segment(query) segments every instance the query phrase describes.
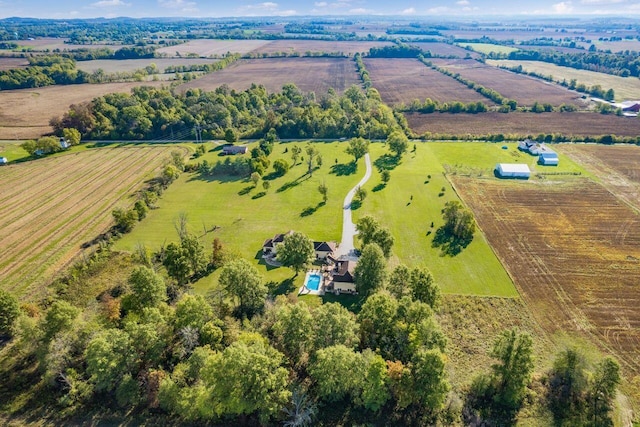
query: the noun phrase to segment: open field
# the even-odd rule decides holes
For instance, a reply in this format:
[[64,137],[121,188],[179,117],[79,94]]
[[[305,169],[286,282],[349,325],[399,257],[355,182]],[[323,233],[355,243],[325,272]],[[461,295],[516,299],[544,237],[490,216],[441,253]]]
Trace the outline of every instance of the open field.
[[580,70],[568,67],[564,67],[549,63],[537,61],[488,60],[487,63],[495,66],[514,67],[521,65],[526,72],[535,72],[547,76],[551,76],[556,81],[560,82],[565,79],[568,82],[573,79],[580,83],[590,86],[599,85],[606,90],[610,88],[614,90],[616,99],[620,101],[628,99],[640,99],[640,81],[635,77],[621,77],[608,74],[585,70]]
[[637,39],[629,40],[604,41],[600,41],[594,38],[593,43],[597,49],[602,50],[609,50],[613,52],[619,52],[628,50],[635,51],[640,51],[640,43]]
[[518,51],[518,49],[511,47],[499,45],[486,43],[459,43],[460,46],[464,48],[467,47],[472,49],[477,52],[485,54],[495,53],[502,54],[508,54],[512,52]]
[[430,51],[433,55],[444,56],[451,56],[453,57],[464,58],[468,56],[475,58],[481,56],[475,52],[469,51],[457,45],[453,44],[433,42],[410,42],[409,45],[418,47],[424,52]]
[[10,69],[23,68],[29,65],[29,61],[25,58],[13,57],[0,57],[0,71],[5,71]]
[[410,128],[418,135],[423,135],[428,133],[439,134],[457,135],[463,137],[467,135],[511,134],[520,135],[531,135],[560,133],[567,136],[597,136],[609,134],[633,137],[640,135],[640,119],[587,112],[563,113],[556,112],[548,113],[505,113],[490,112],[479,114],[459,114],[453,115],[444,113],[424,114],[406,114]]
[[454,60],[432,59],[434,64],[459,74],[463,77],[493,90],[510,99],[514,99],[522,106],[529,106],[536,102],[547,103],[556,106],[566,103],[567,104],[582,105],[581,95],[554,84],[545,82],[528,76],[517,74],[472,60]]
[[152,64],[156,64],[161,73],[168,67],[173,66],[185,66],[205,64],[217,62],[217,59],[193,58],[179,58],[175,59],[169,58],[151,58],[147,59],[110,60],[103,60],[81,61],[77,62],[77,68],[86,72],[93,72],[101,68],[106,73],[125,72],[129,72],[144,68]]
[[176,147],[155,146],[149,147],[107,148],[97,149],[8,166],[0,168],[0,228],[4,231],[0,237],[0,274],[3,288],[23,297],[42,295],[42,286],[82,251],[82,246],[107,230],[112,223],[111,211],[118,206],[132,204],[131,195],[140,188],[143,181],[155,175]]
[[622,145],[608,146],[591,144],[587,145],[578,145],[573,144],[560,146],[560,152],[580,163],[593,172],[607,189],[626,202],[640,211],[640,147],[633,145]]
[[356,41],[335,41],[313,40],[274,40],[255,49],[255,53],[262,54],[284,53],[289,54],[295,53],[302,54],[306,52],[320,52],[335,53],[340,52],[346,55],[352,55],[359,52],[362,53],[368,52],[373,47],[393,46],[393,43],[389,42],[366,41],[362,42]]
[[180,85],[179,89],[199,88],[205,90],[212,90],[224,84],[235,90],[246,90],[254,83],[264,85],[269,92],[280,91],[285,84],[293,83],[304,92],[314,91],[318,96],[326,93],[329,88],[333,88],[338,92],[342,92],[352,85],[359,84],[360,80],[353,61],[345,58],[279,58],[277,59],[258,59],[238,61],[224,69],[207,75],[196,80]]
[[640,341],[640,289],[637,285],[637,278],[640,271],[640,216],[603,187],[591,180],[575,180],[571,183],[504,181],[454,177],[453,181],[460,195],[472,208],[478,222],[498,256],[509,271],[526,303],[542,326],[552,334],[568,332],[583,334],[599,343],[601,347],[615,354],[628,374],[638,374],[640,370],[640,355],[637,351]]
[[29,154],[25,150],[20,147],[21,142],[4,140],[0,140],[0,157],[5,157],[10,163],[18,159],[29,157]]
[[586,49],[574,48],[562,46],[552,46],[536,45],[518,44],[517,47],[522,50],[532,50],[549,51],[553,51],[565,53],[583,53],[587,52]]
[[423,101],[427,98],[441,102],[459,101],[465,103],[480,101],[488,105],[494,105],[494,103],[456,80],[426,66],[416,59],[398,59],[394,58],[374,59],[366,58],[364,62],[372,80],[373,85],[380,93],[383,100],[389,104],[409,103],[415,99]]
[[202,39],[197,39],[178,45],[160,48],[156,52],[161,55],[166,55],[170,57],[181,56],[186,56],[190,54],[196,55],[201,57],[220,56],[227,54],[228,52],[235,53],[245,54],[254,50],[270,42],[266,40],[224,40]]
[[63,50],[82,49],[91,49],[108,48],[115,51],[125,46],[123,45],[109,44],[71,44],[64,42],[69,39],[57,38],[38,38],[34,40],[18,40],[14,42],[18,44],[18,50],[24,47],[34,51],[51,51],[55,49]]
[[52,117],[60,117],[69,109],[70,105],[88,101],[96,97],[115,92],[129,92],[134,87],[146,85],[159,86],[167,83],[159,82],[131,82],[127,83],[88,84],[80,85],[61,85],[30,89],[0,91],[0,139],[24,139],[37,138],[52,131],[49,122]]
[[[445,293],[500,296],[512,297],[517,295],[512,283],[481,233],[477,233],[470,245],[454,256],[443,255],[440,247],[432,246],[436,230],[443,225],[441,211],[446,201],[459,200],[443,173],[444,167],[439,155],[445,156],[453,149],[464,144],[431,144],[417,144],[416,153],[408,153],[404,155],[400,164],[390,172],[391,178],[386,186],[382,187],[378,171],[374,169],[374,174],[365,187],[369,194],[362,207],[354,212],[354,221],[367,213],[377,218],[381,224],[389,227],[395,239],[393,250],[395,262],[402,262],[412,267],[423,266],[429,268]],[[493,144],[476,144],[475,148],[479,150],[486,149],[491,166],[498,158],[511,158],[508,152]],[[387,152],[385,145],[375,144],[371,146],[372,160],[378,159]],[[467,156],[459,157],[461,162],[472,160],[471,166],[477,165],[473,159],[473,147],[468,146]]]

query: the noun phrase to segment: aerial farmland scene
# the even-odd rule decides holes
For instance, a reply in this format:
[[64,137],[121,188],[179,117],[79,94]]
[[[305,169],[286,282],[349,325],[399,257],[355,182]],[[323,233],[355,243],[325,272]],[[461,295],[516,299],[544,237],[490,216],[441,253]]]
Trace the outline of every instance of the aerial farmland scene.
[[0,5],[0,426],[603,426],[640,426],[640,7],[631,0],[383,2],[379,0],[236,2],[142,0],[97,2],[24,0]]

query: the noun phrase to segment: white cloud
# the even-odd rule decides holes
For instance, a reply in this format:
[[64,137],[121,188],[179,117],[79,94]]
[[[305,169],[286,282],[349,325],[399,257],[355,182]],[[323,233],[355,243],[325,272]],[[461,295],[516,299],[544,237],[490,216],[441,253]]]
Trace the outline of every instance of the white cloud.
[[562,1],[564,2],[557,3],[553,5],[552,4],[552,9],[555,14],[568,14],[572,12],[573,12],[573,8],[572,3],[571,1]]
[[366,14],[372,12],[364,8],[353,8],[355,9],[350,9],[348,12],[352,14]]
[[328,5],[328,3],[326,2],[316,2],[315,1],[314,6],[319,7],[327,7]]
[[402,15],[412,15],[416,13],[416,9],[414,7],[410,7],[410,8],[405,9],[399,13]]
[[427,13],[432,14],[443,14],[451,11],[448,7],[442,6],[437,7],[431,8],[427,10]]
[[466,6],[470,5],[470,2],[467,0],[459,0],[461,1],[457,1],[456,4],[462,6]]
[[298,14],[296,10],[283,10],[285,11],[281,11],[277,12],[277,15],[280,16],[293,16]]
[[97,7],[109,7],[126,6],[130,6],[130,4],[125,3],[121,0],[100,0],[100,1],[93,3],[92,2],[92,6]]

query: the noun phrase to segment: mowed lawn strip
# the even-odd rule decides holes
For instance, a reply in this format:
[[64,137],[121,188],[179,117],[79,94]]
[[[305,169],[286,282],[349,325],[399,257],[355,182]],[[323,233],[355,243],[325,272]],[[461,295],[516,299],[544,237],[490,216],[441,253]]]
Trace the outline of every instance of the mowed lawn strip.
[[[333,240],[339,242],[342,231],[342,203],[346,194],[364,175],[365,167],[362,159],[356,171],[352,171],[349,165],[353,158],[344,152],[347,142],[313,143],[323,157],[323,165],[310,177],[306,176],[307,164],[297,164],[285,175],[269,181],[271,186],[263,197],[253,198],[257,193],[264,192],[261,181],[254,190],[253,183],[246,179],[228,176],[203,178],[197,173],[184,173],[163,195],[158,204],[158,208],[149,212],[148,217],[129,234],[116,243],[116,249],[133,250],[139,242],[154,251],[178,238],[174,223],[182,212],[187,214],[190,230],[201,238],[209,252],[213,238],[219,237],[226,249],[253,262],[267,281],[280,282],[293,276],[293,271],[288,268],[274,268],[266,266],[260,259],[263,241],[277,234],[291,230],[300,231],[315,240]],[[280,157],[291,164],[291,147],[297,145],[303,149],[302,157],[307,157],[305,151],[306,141],[276,144],[270,158],[271,164]],[[213,274],[196,283],[196,290],[204,293],[217,287],[217,275]],[[322,197],[317,188],[323,181],[328,187],[328,202],[321,206]],[[210,164],[223,159],[216,150],[208,153],[199,160],[206,159]],[[340,173],[353,172],[347,175],[332,174],[332,167]],[[299,275],[296,283],[301,284],[304,275]],[[273,171],[270,167],[266,175]],[[209,150],[213,144],[207,144]]]
[[[455,256],[443,256],[440,248],[431,246],[437,229],[443,225],[441,211],[447,201],[459,200],[447,178],[443,175],[444,169],[432,144],[418,143],[416,153],[406,153],[397,167],[391,171],[391,178],[386,187],[380,190],[376,188],[381,184],[380,174],[376,169],[372,177],[365,187],[369,193],[361,208],[355,211],[354,220],[368,214],[374,216],[383,225],[389,228],[395,239],[393,250],[395,263],[404,263],[411,267],[423,266],[430,269],[445,293],[513,297],[518,295],[511,280],[487,243],[481,232],[476,232],[472,243],[459,254]],[[374,143],[371,148],[373,161],[388,152],[386,146]],[[444,145],[439,151],[446,150]]]

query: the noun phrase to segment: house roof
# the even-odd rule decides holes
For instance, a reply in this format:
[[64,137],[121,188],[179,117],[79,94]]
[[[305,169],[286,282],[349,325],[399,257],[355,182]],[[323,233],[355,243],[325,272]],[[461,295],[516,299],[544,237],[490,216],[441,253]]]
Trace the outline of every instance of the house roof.
[[546,159],[558,158],[558,156],[556,152],[552,151],[546,151],[548,152],[544,152],[540,153],[540,156]]
[[284,238],[288,235],[292,234],[294,232],[291,230],[286,233],[283,233],[277,234],[272,238],[265,240],[263,244],[263,247],[271,248],[276,246],[277,243],[279,243],[283,242]]
[[315,252],[316,251],[327,252],[334,252],[336,249],[336,243],[334,242],[317,242],[313,242]]
[[333,275],[333,282],[354,282],[354,277],[355,265],[356,263],[352,261],[340,261],[338,265],[338,272]]
[[224,145],[222,148],[223,151],[229,153],[245,153],[249,150],[247,146],[244,146]]

